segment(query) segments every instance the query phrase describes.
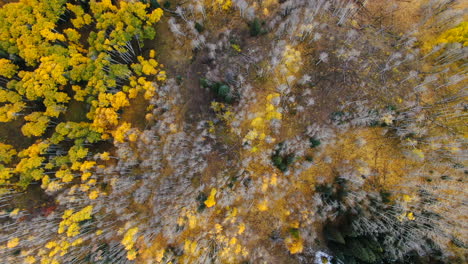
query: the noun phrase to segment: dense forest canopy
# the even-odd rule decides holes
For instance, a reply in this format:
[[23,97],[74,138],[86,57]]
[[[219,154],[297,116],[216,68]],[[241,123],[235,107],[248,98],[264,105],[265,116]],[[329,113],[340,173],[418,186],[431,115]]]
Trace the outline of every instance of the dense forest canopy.
[[466,72],[468,41],[467,5],[464,1],[444,0],[186,0],[21,0],[0,2],[0,242],[1,263],[342,263],[467,263],[466,135]]

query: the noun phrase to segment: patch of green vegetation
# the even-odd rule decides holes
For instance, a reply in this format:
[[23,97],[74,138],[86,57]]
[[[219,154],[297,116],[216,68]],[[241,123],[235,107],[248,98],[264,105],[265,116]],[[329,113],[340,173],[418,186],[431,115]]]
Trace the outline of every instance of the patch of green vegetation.
[[214,82],[209,80],[205,78],[201,78],[200,81],[201,86],[205,88],[209,88],[216,98],[218,100],[229,104],[234,102],[236,97],[228,84],[221,82]]
[[309,140],[310,144],[310,148],[315,148],[321,145],[321,141],[315,138],[316,137],[311,137]]
[[284,148],[284,143],[282,142],[277,145],[277,146],[271,158],[273,165],[283,172],[287,171],[288,167],[289,166],[293,164],[295,160],[295,155],[293,154],[282,154],[282,152]]
[[202,212],[206,207],[205,203],[204,203],[208,198],[208,197],[205,193],[201,192],[201,194],[200,192],[196,199],[199,204],[198,208],[197,209],[198,212]]
[[256,18],[249,22],[249,26],[250,34],[253,38],[254,37],[266,34],[267,32],[267,30],[263,27],[265,26],[265,22],[257,18]]

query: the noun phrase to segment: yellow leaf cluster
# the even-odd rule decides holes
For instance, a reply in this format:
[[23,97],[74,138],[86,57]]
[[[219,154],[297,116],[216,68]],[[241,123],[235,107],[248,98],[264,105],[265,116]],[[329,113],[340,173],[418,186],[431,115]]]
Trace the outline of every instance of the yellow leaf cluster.
[[19,245],[19,238],[15,237],[16,238],[13,238],[9,240],[8,240],[7,244],[7,248],[13,248]]
[[135,236],[138,232],[138,227],[136,227],[128,229],[123,238],[121,242],[124,246],[126,250],[130,250],[133,249],[136,240]]
[[207,199],[204,203],[208,208],[213,207],[216,203],[215,198],[215,194],[216,196],[217,190],[214,188],[212,188],[210,194]]
[[80,229],[79,224],[80,222],[91,219],[92,209],[93,211],[93,206],[90,205],[85,207],[81,210],[75,213],[72,209],[66,210],[62,216],[62,220],[59,225],[58,232],[60,234],[66,231],[68,232],[66,233],[68,237],[73,237],[79,234]]
[[289,237],[285,239],[285,243],[288,249],[291,254],[297,254],[302,252],[303,250],[303,240],[299,238],[295,238]]

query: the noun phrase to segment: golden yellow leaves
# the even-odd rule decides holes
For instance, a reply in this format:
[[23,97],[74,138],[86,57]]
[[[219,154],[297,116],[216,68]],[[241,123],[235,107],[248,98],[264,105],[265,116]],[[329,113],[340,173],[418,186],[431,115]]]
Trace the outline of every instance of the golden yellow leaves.
[[127,259],[132,260],[134,260],[136,257],[136,253],[137,253],[135,249],[133,249],[136,239],[136,237],[135,237],[138,232],[138,227],[136,227],[128,229],[123,238],[121,242],[122,244],[128,252],[127,253]]
[[257,204],[257,209],[262,212],[265,211],[269,210],[268,209],[268,200],[266,199],[264,199],[260,201]]
[[110,101],[112,107],[117,110],[130,105],[129,100],[128,102],[127,96],[126,94],[120,91],[115,94],[111,96],[109,101]]
[[2,76],[8,78],[12,78],[16,73],[19,67],[14,64],[9,60],[8,59],[0,58],[0,76]]
[[154,239],[154,240],[149,243],[143,243],[139,249],[138,254],[143,264],[145,261],[149,261],[151,263],[159,263],[163,261],[164,255],[166,251],[165,250],[164,237],[160,235]]
[[65,170],[58,170],[55,174],[56,177],[60,179],[65,183],[71,182],[73,180],[74,176],[70,170],[66,169],[67,170],[63,169]]
[[[269,131],[269,124],[272,119],[276,119],[280,120],[282,118],[282,114],[278,111],[273,103],[273,100],[278,100],[280,95],[277,93],[271,93],[266,96],[265,101],[264,108],[256,113],[255,117],[250,122],[250,129],[244,137],[244,141],[254,143],[252,149],[251,147],[251,152],[256,152],[261,145],[262,141],[266,138]],[[272,137],[271,139],[272,143],[274,140]],[[253,142],[257,140],[259,142]]]
[[285,243],[290,253],[293,254],[301,253],[303,250],[303,240],[299,238],[289,237],[285,239]]
[[8,164],[16,154],[17,153],[13,146],[6,144],[0,142],[0,163]]
[[289,74],[293,74],[297,73],[300,69],[301,65],[302,65],[301,52],[289,45],[288,44],[285,48],[283,55],[283,60],[284,66],[280,70],[283,74],[287,75]]
[[407,219],[407,220],[414,221],[416,219],[413,212],[403,212],[401,215],[397,216],[397,219],[401,222]]
[[438,38],[437,43],[461,43],[464,47],[468,46],[468,22],[464,21],[457,26],[453,28],[446,31]]
[[132,69],[139,75],[143,74],[148,75],[155,75],[158,71],[157,66],[159,65],[157,61],[152,58],[148,59],[150,60],[145,60],[143,56],[139,56],[137,57],[139,64],[132,64]]
[[13,238],[9,240],[8,240],[7,244],[7,248],[13,248],[19,245],[19,238],[15,237],[17,238]]
[[131,142],[133,137],[133,141],[135,141],[137,135],[135,131],[131,131],[131,124],[127,122],[123,122],[114,132],[113,130],[113,134],[115,141],[119,142],[123,142],[125,141],[125,137],[128,136],[130,140]]
[[55,24],[51,22],[45,22],[43,25],[43,27],[40,33],[45,39],[52,42],[55,41],[65,41],[65,36],[59,33],[54,32],[55,30],[54,31]]
[[93,128],[97,131],[101,133],[104,133],[110,127],[117,125],[119,116],[115,110],[111,108],[97,108],[94,114],[93,119]]
[[421,151],[423,150],[417,149],[413,149],[412,152],[414,154],[420,159],[424,159],[425,156],[423,152]]
[[413,199],[410,195],[404,194],[402,197],[402,198],[404,202],[408,202],[412,200]]
[[217,190],[214,188],[212,188],[210,194],[207,199],[204,203],[208,208],[213,207],[216,203],[215,198],[215,194],[216,196]]
[[157,75],[157,80],[163,82],[161,81],[165,81],[167,77],[166,72],[164,71],[159,71]]
[[238,232],[236,232],[240,235],[243,234],[246,228],[244,223],[241,223],[238,228]]
[[214,8],[221,8],[223,10],[229,10],[232,6],[232,1],[230,0],[215,0],[212,4]]
[[71,20],[72,23],[75,28],[79,29],[83,27],[85,25],[90,25],[88,24],[92,23],[92,18],[89,14],[85,14],[85,13],[81,6],[77,5],[72,5],[74,4],[67,3],[66,5],[67,9],[71,11],[75,14],[75,18]]
[[79,238],[71,242],[65,239],[64,239],[56,241],[52,241],[48,242],[45,246],[45,248],[50,249],[50,251],[46,256],[44,250],[40,250],[38,254],[42,256],[41,260],[41,263],[59,263],[55,257],[58,253],[60,257],[61,256],[64,256],[68,251],[68,250],[71,246],[75,246],[79,245],[84,241],[80,238]]
[[235,262],[235,259],[237,259],[240,257],[246,257],[248,254],[247,249],[241,245],[239,241],[234,237],[233,237],[228,240],[226,238],[224,242],[223,243],[227,245],[221,249],[220,256],[223,260],[224,259],[230,263]]
[[236,51],[240,53],[242,51],[239,45],[235,44],[232,44],[231,47]]
[[88,196],[89,198],[89,199],[93,200],[99,197],[99,192],[100,191],[94,190],[90,192]]
[[12,217],[13,217],[17,216],[20,210],[21,209],[17,208],[15,209],[11,212],[10,212],[9,216]]
[[270,178],[266,177],[264,178],[263,183],[261,189],[263,193],[266,193],[269,187],[270,186],[274,187],[275,185],[276,187],[278,179],[277,176],[279,176],[275,173],[273,173]]
[[124,246],[126,250],[128,250],[132,249],[136,240],[135,236],[138,232],[138,227],[136,227],[128,229],[123,238],[121,242]]
[[109,152],[104,152],[99,155],[99,156],[101,160],[106,161],[110,159],[110,155]]
[[91,205],[85,207],[81,210],[75,213],[72,209],[66,210],[61,218],[64,219],[60,222],[59,227],[57,232],[60,234],[65,232],[66,230],[67,232],[67,237],[73,237],[79,234],[80,229],[79,224],[80,222],[91,219],[91,216],[93,208]]
[[41,112],[34,112],[24,117],[25,120],[30,122],[28,122],[22,126],[21,130],[23,134],[24,135],[29,137],[36,136],[41,136],[45,131],[49,123],[50,119],[50,118],[46,116]]
[[28,264],[32,264],[36,262],[36,258],[33,256],[27,256],[25,259],[25,263]]
[[184,253],[190,255],[196,255],[198,251],[197,250],[197,243],[196,241],[186,240],[184,243]]
[[428,41],[424,42],[423,47],[423,51],[428,52],[435,46],[439,44],[454,43],[459,43],[463,45],[464,47],[468,46],[468,22],[464,21],[457,26],[453,28],[449,29],[444,32],[433,41]]
[[77,85],[72,85],[72,90],[75,92],[74,99],[78,101],[84,101],[86,96],[88,95],[88,91],[84,89],[80,88],[82,87]]

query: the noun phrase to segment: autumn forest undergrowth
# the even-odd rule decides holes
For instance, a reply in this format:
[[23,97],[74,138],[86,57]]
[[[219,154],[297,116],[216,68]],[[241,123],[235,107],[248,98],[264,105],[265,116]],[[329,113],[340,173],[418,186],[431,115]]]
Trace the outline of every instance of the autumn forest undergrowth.
[[466,263],[468,259],[466,170],[466,82],[468,38],[467,5],[464,1],[442,0],[186,0],[21,0],[0,2],[0,263],[56,264],[61,263],[364,263]]

